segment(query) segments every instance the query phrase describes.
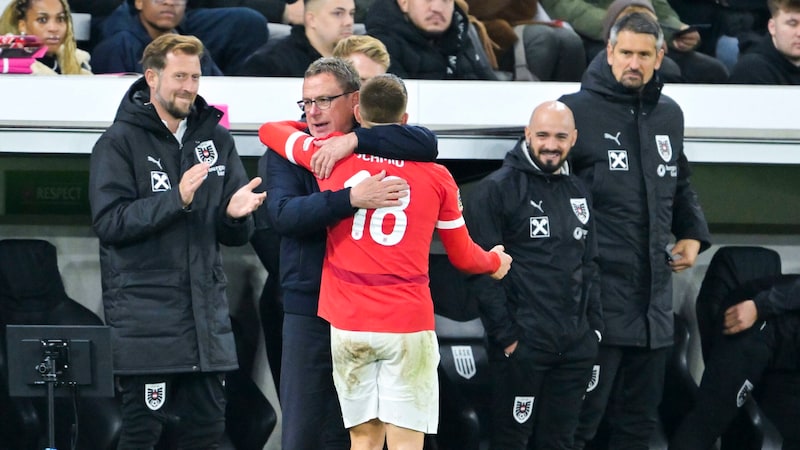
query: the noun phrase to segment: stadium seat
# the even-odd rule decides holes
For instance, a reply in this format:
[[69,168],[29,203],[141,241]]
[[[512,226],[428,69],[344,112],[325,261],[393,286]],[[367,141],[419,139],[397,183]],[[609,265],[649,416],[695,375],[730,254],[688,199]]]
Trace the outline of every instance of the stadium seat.
[[[8,239],[0,241],[0,323],[4,329],[6,325],[102,325],[101,319],[66,294],[58,267],[56,248],[47,241],[28,239]],[[121,425],[121,419],[117,402],[112,398],[79,398],[76,418],[71,397],[56,397],[55,402],[55,436],[57,448],[77,448],[84,450],[103,450],[115,448]],[[0,335],[0,423],[0,448],[19,450],[38,450],[46,446],[48,426],[47,419],[48,410],[46,397],[29,398],[8,396],[5,330]],[[69,444],[77,436],[76,447]],[[78,423],[77,430],[73,430],[73,423]]]

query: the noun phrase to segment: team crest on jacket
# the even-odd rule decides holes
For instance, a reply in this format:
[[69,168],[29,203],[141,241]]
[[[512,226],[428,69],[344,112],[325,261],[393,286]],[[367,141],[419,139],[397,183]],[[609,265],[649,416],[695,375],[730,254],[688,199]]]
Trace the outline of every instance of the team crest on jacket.
[[526,422],[530,418],[532,414],[535,397],[526,397],[516,396],[514,401],[513,410],[513,416],[516,421],[521,424]]
[[666,162],[670,162],[673,153],[672,150],[670,139],[668,135],[656,135],[655,138],[658,152],[662,159]]
[[144,400],[148,408],[154,411],[160,409],[163,405],[165,401],[166,389],[166,382],[161,383],[145,384],[144,389]]
[[753,389],[753,385],[749,380],[745,379],[744,383],[740,388],[737,394],[736,401],[737,407],[742,407],[745,403],[749,395]]
[[581,223],[585,225],[588,221],[590,215],[587,202],[585,198],[571,198],[570,201],[573,211]]
[[471,379],[476,373],[476,364],[471,346],[452,346],[451,349],[454,361],[454,364],[457,374],[466,379]]
[[199,162],[208,163],[211,167],[217,162],[218,158],[218,153],[215,147],[213,140],[207,140],[197,144],[195,148],[195,154]]

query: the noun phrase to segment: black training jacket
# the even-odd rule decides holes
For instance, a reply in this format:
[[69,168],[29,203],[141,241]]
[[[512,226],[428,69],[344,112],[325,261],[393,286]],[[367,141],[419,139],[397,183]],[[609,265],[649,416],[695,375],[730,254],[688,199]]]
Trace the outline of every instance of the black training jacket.
[[580,91],[561,98],[574,112],[579,139],[569,156],[573,173],[583,180],[592,194],[597,231],[604,326],[603,344],[657,348],[673,345],[673,322],[671,269],[667,263],[665,249],[673,236],[678,239],[692,238],[701,241],[701,252],[710,246],[710,233],[696,194],[689,182],[690,169],[684,151],[684,118],[680,107],[670,98],[661,94],[662,84],[655,75],[641,92],[628,90],[615,80],[603,52],[593,60],[583,78]]
[[[103,300],[106,323],[111,326],[115,371],[119,374],[137,374],[232,370],[238,366],[225,289],[227,284],[220,253],[220,245],[245,245],[253,231],[253,218],[235,221],[227,216],[226,209],[231,197],[248,179],[229,132],[217,123],[223,114],[197,96],[194,110],[188,118],[187,129],[180,144],[161,120],[149,100],[149,88],[141,77],[124,96],[113,124],[95,144],[91,157],[89,190],[93,228],[99,239]],[[178,187],[182,174],[202,159],[211,164],[208,176],[197,191],[189,208],[184,210]]]
[[522,141],[505,157],[502,167],[479,182],[465,198],[464,215],[471,237],[486,250],[503,243],[507,253],[513,257],[512,268],[503,280],[495,281],[487,276],[475,277],[474,284],[482,320],[491,344],[503,349],[517,340],[539,349],[556,353],[565,351],[581,340],[590,329],[603,330],[597,275],[594,217],[588,192],[579,180],[568,174],[567,165],[561,173],[549,174],[540,171],[525,154],[527,147]]

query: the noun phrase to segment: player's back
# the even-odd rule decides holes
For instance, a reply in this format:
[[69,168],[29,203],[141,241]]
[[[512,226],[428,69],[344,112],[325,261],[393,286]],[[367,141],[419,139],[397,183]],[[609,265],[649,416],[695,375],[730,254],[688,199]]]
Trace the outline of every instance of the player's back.
[[[397,177],[406,180],[409,185],[408,195],[402,198],[400,206],[367,210],[358,210],[354,216],[343,220],[329,229],[319,313],[338,328],[377,331],[414,331],[424,323],[423,329],[432,329],[432,305],[428,284],[428,258],[433,231],[438,224],[461,221],[457,187],[451,175],[442,165],[389,159],[368,155],[352,155],[338,164],[329,179],[319,180],[321,189],[339,189],[357,184],[364,179],[385,170],[388,177]],[[345,307],[345,303],[351,304],[352,308]]]

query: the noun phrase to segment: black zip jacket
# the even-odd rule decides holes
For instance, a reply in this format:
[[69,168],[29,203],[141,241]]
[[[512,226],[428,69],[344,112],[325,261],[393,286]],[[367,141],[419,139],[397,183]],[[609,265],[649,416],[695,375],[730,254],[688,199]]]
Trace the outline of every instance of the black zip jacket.
[[577,142],[569,156],[573,173],[582,179],[591,192],[594,208],[592,212],[596,221],[601,281],[601,296],[605,326],[602,344],[658,348],[673,344],[673,322],[671,269],[666,262],[665,249],[673,236],[678,239],[695,239],[701,242],[701,252],[710,246],[710,233],[695,192],[689,182],[690,169],[683,150],[684,122],[682,110],[672,99],[662,94],[657,74],[640,92],[628,90],[615,80],[603,51],[592,62],[584,75],[580,91],[559,99],[572,109],[579,132]]
[[296,25],[291,28],[290,35],[275,41],[266,43],[254,53],[246,59],[237,75],[248,76],[291,77],[303,77],[308,66],[322,55],[311,45],[306,36],[304,26]]
[[[198,96],[180,144],[160,119],[149,99],[149,87],[141,77],[124,96],[114,122],[95,144],[91,157],[89,190],[93,229],[99,238],[102,288],[106,323],[111,326],[115,371],[119,374],[135,374],[233,370],[238,366],[225,289],[227,281],[223,269],[219,245],[245,245],[253,231],[253,218],[234,221],[227,216],[226,209],[231,197],[248,179],[229,132],[217,123],[223,114]],[[178,186],[183,173],[204,157],[212,166],[188,209],[184,210]]]
[[484,276],[474,278],[475,291],[478,297],[482,321],[492,344],[502,349],[518,340],[536,348],[556,353],[569,349],[591,329],[603,331],[599,294],[594,219],[589,194],[580,181],[569,175],[566,164],[560,173],[548,174],[541,171],[526,154],[527,146],[521,141],[506,156],[502,167],[479,182],[466,198],[464,216],[473,239],[487,250],[500,243],[514,260],[508,275],[500,282]]
[[469,21],[466,15],[456,4],[451,25],[441,36],[430,36],[416,27],[405,15],[399,7],[396,0],[375,0],[369,9],[365,23],[368,34],[382,41],[386,46],[391,58],[389,71],[403,78],[440,80],[451,79],[482,80],[496,80],[497,78],[490,65],[478,53],[469,35]]

